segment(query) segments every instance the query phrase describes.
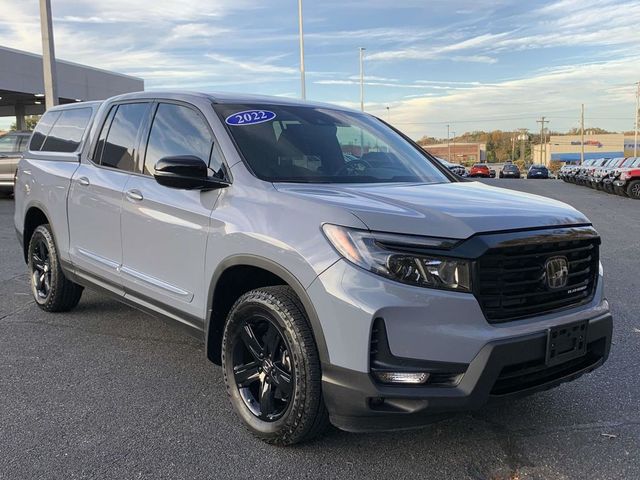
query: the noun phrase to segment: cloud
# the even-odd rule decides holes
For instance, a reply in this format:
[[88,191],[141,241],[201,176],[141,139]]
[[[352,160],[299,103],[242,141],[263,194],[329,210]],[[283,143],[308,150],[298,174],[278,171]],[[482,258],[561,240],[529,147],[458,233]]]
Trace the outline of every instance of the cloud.
[[[536,74],[522,78],[478,86],[470,89],[451,91],[444,95],[424,97],[406,98],[393,108],[393,123],[406,132],[416,138],[426,134],[441,135],[443,126],[448,123],[455,126],[457,131],[498,128],[508,130],[519,127],[536,128],[535,119],[544,114],[551,120],[550,128],[562,131],[574,126],[579,117],[580,103],[586,103],[587,119],[591,126],[601,126],[606,119],[611,128],[620,130],[631,129],[633,122],[634,80],[637,75],[637,65],[640,60],[640,54],[614,60],[562,66],[554,68],[542,69]],[[375,114],[384,115],[386,107],[383,103],[372,105],[370,111]],[[628,105],[628,116],[613,113],[616,105]]]

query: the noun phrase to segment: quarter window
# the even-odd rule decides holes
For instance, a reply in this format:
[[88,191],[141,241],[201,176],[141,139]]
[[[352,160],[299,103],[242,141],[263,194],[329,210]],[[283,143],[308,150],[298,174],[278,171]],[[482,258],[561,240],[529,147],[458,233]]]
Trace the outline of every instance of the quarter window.
[[[158,107],[154,118],[148,141],[144,165],[144,174],[154,175],[155,165],[161,158],[169,156],[187,155],[196,156],[209,164],[213,143],[213,137],[204,118],[191,108],[176,104],[160,103]],[[221,159],[217,157],[214,165],[209,166],[217,172],[221,170]]]
[[130,103],[117,106],[111,122],[107,121],[104,125],[99,139],[97,152],[100,156],[99,163],[104,166],[126,171],[135,171],[135,157],[136,141],[139,129],[147,113],[149,107],[149,103]]
[[39,151],[51,129],[60,115],[60,111],[51,111],[45,113],[38,123],[32,135],[29,150],[34,151]]
[[80,108],[76,109],[63,110],[48,134],[41,149],[42,151],[55,152],[75,152],[78,148],[83,135],[86,129],[92,114],[92,108]]

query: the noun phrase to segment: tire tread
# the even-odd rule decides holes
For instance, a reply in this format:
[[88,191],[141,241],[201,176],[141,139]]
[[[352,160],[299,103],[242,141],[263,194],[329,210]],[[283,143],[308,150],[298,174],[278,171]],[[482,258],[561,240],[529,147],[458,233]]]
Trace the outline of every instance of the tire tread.
[[[285,446],[308,441],[320,436],[329,426],[329,415],[323,400],[321,384],[321,366],[319,356],[311,328],[304,309],[298,297],[290,287],[285,285],[277,285],[255,289],[241,296],[234,304],[230,311],[230,319],[239,306],[249,302],[257,302],[270,305],[283,318],[289,321],[299,339],[299,345],[307,364],[307,370],[311,378],[306,381],[306,388],[303,394],[296,398],[291,408],[296,418],[277,434],[264,434],[252,428],[248,428],[254,435],[269,444]],[[231,397],[230,388],[233,388],[227,377],[227,370],[224,366],[224,355],[225,349],[223,346],[223,370],[228,393]],[[296,384],[300,383],[300,375],[296,375]],[[225,338],[223,342],[227,341],[225,329]]]

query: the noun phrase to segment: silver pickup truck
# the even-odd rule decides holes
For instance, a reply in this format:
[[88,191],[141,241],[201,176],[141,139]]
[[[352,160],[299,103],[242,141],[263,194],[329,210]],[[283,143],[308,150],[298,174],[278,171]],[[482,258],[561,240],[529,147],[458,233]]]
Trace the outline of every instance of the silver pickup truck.
[[367,431],[416,427],[453,412],[477,408],[490,401],[537,392],[574,379],[602,365],[610,350],[612,325],[599,258],[600,237],[584,215],[568,205],[542,197],[500,189],[460,178],[399,132],[373,116],[330,105],[267,97],[150,92],[123,95],[100,103],[81,103],[49,109],[38,125],[18,169],[15,197],[15,226],[28,268],[34,300],[44,311],[63,312],[76,306],[87,286],[156,316],[172,320],[204,340],[208,359],[221,365],[231,405],[252,433],[270,443],[288,445],[318,436],[329,422],[346,431]]

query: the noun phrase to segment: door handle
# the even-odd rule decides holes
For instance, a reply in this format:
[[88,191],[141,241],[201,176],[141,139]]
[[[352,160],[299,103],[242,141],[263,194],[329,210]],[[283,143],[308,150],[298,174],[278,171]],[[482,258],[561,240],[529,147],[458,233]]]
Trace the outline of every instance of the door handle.
[[137,190],[130,190],[126,192],[126,195],[129,200],[136,201],[142,201],[144,197],[143,196],[141,192]]
[[78,179],[78,183],[83,186],[87,186],[90,185],[90,182],[88,178],[86,177],[81,177]]

